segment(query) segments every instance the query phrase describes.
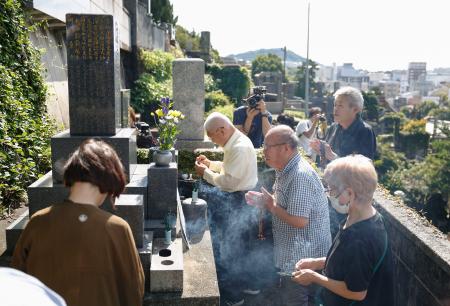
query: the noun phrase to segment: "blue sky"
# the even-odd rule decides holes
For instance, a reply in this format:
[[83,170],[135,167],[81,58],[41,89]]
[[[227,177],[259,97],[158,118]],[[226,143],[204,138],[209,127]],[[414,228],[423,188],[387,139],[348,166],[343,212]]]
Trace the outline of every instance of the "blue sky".
[[[438,67],[450,67],[450,0],[311,0],[310,43],[310,57],[323,64],[330,65],[335,62],[338,66],[345,62],[352,62],[356,68],[373,71],[399,69],[406,69],[409,61],[426,61],[428,70]],[[275,48],[284,46],[302,56],[306,56],[307,10],[307,0],[170,0],[174,7],[174,14],[180,17],[178,23],[189,30],[210,31],[212,44],[223,56],[263,48]]]

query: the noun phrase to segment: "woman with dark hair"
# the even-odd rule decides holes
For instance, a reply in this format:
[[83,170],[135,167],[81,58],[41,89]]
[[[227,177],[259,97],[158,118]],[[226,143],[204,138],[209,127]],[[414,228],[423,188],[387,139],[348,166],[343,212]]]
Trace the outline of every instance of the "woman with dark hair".
[[71,189],[67,200],[36,212],[31,218],[20,238],[13,255],[12,266],[34,276],[61,295],[70,306],[107,305],[141,305],[144,291],[144,274],[129,225],[122,219],[99,208],[108,196],[113,206],[115,200],[125,188],[126,179],[123,167],[114,149],[103,141],[88,139],[74,152],[65,165],[64,182]]

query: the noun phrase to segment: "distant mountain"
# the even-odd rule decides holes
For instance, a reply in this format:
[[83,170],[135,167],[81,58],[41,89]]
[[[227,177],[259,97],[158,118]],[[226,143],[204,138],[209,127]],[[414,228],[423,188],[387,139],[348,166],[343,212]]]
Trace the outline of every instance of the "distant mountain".
[[[283,52],[282,48],[274,48],[270,49],[261,49],[253,51],[243,52],[245,53],[233,54],[226,56],[229,57],[234,57],[239,60],[252,61],[259,55],[275,54],[276,55],[282,59],[283,59]],[[304,62],[306,59],[303,57],[298,55],[292,51],[288,50],[287,49],[287,53],[286,60],[288,62]]]

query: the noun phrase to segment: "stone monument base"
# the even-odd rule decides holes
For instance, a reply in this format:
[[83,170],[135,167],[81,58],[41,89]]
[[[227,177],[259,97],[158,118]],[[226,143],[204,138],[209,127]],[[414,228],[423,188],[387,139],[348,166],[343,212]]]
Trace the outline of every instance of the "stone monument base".
[[104,141],[111,145],[117,153],[124,166],[127,177],[129,181],[131,172],[130,168],[131,164],[137,164],[136,151],[136,129],[130,128],[122,128],[117,130],[116,134],[112,136],[74,136],[70,134],[70,130],[66,130],[56,135],[51,138],[52,165],[53,177],[54,182],[58,183],[62,183],[63,179],[63,167],[71,153],[75,151],[84,140],[91,138],[96,138]]

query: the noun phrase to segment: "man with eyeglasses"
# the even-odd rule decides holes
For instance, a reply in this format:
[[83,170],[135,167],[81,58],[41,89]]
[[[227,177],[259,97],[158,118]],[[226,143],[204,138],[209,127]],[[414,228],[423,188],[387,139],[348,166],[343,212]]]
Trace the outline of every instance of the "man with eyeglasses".
[[248,258],[249,244],[248,237],[251,224],[250,219],[254,214],[245,203],[244,198],[245,192],[255,187],[257,182],[257,171],[256,154],[250,139],[233,126],[230,120],[221,113],[214,112],[208,116],[204,124],[206,132],[211,141],[223,148],[224,156],[223,161],[211,161],[203,155],[198,156],[195,163],[196,173],[208,183],[201,183],[199,187],[199,196],[206,199],[208,203],[208,220],[213,242],[214,253],[219,280],[219,287],[222,296],[225,295],[227,300],[225,304],[232,305],[240,305],[244,304],[243,291],[250,294],[258,294],[258,290],[247,290],[247,280],[248,271],[244,261]]
[[315,254],[322,257],[326,255],[331,245],[331,239],[327,199],[324,192],[324,188],[318,175],[308,162],[297,153],[298,138],[290,127],[284,125],[280,125],[273,128],[268,132],[264,146],[264,156],[267,164],[276,170],[276,176],[273,188],[275,194],[271,194],[262,187],[261,192],[249,191],[246,195],[247,204],[267,209],[272,214],[274,245],[274,257],[275,265],[280,271],[280,295],[282,299],[282,305],[308,305],[308,301],[313,301],[315,288],[311,286],[303,286],[292,281],[291,276],[297,261],[303,258],[309,258],[310,254]]

